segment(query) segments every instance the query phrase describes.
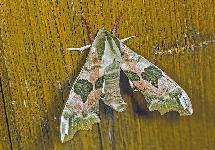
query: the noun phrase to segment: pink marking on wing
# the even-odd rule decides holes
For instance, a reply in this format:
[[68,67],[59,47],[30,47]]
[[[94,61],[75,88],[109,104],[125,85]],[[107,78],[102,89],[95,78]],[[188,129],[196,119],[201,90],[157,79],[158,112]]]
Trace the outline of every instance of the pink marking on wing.
[[69,98],[71,99],[66,102],[66,107],[70,109],[71,111],[76,112],[83,112],[83,108],[84,108],[83,102],[80,95],[74,94],[75,95]]
[[146,87],[146,83],[145,85],[144,80],[140,79],[139,81],[133,81],[134,84],[139,90],[144,91],[145,91]]
[[83,112],[83,104],[81,103],[75,103],[72,108],[73,108],[73,111],[76,112]]
[[96,84],[95,83],[99,77],[99,67],[94,68],[92,71],[91,69],[90,75],[90,79],[89,79],[92,84]]
[[126,62],[126,63],[128,66],[130,71],[134,72],[135,73],[140,74],[141,73],[141,69],[138,67],[137,66],[137,62],[135,61],[131,61],[133,62]]
[[171,89],[168,88],[168,86],[159,86],[158,88],[154,87],[151,83],[145,80],[141,79],[138,81],[133,81],[134,85],[141,91],[146,94],[154,95],[157,96],[161,96],[165,93],[170,91]]
[[140,68],[136,65],[139,63],[131,58],[130,57],[127,53],[123,53],[122,57],[124,62],[123,61],[123,65],[126,65],[123,67],[128,68],[125,70],[129,70],[133,72],[138,74],[141,73],[141,68]]
[[88,110],[99,100],[102,93],[101,87],[100,89],[94,90],[89,94],[87,100],[84,105],[85,105],[85,110]]
[[101,67],[101,60],[99,60],[95,55],[95,59],[92,60],[92,65],[91,63],[92,67],[91,65],[92,69],[91,71],[90,69],[90,78],[89,79],[92,84],[96,84],[95,83],[99,77],[100,72],[99,74]]

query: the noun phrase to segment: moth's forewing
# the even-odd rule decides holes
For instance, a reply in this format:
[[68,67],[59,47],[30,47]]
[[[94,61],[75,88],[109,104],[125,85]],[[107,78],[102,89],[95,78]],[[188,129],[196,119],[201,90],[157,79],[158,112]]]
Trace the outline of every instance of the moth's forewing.
[[62,142],[68,141],[68,140],[72,139],[74,135],[78,130],[83,129],[88,130],[86,129],[91,129],[93,124],[96,123],[100,122],[100,120],[97,114],[99,110],[99,104],[98,102],[102,93],[102,85],[101,81],[102,77],[101,70],[101,61],[99,61],[97,53],[91,48],[87,59],[85,64],[82,69],[78,77],[74,83],[69,95],[69,97],[67,101],[61,117],[61,126],[60,124],[61,138]]
[[74,83],[65,107],[62,114],[61,119],[60,132],[61,130],[61,138],[62,142],[68,141],[73,138],[74,134],[79,130],[84,129],[86,130],[92,128],[92,124],[100,122],[100,120],[97,114],[99,110],[99,104],[98,102],[102,94],[104,103],[111,107],[117,111],[123,111],[126,106],[121,96],[120,91],[119,85],[120,71],[120,59],[121,57],[119,49],[119,40],[115,37],[111,35],[111,33],[104,30],[100,30],[95,38],[91,48],[85,64],[82,69],[78,77]]
[[137,89],[141,91],[145,97],[146,102],[147,100],[147,105],[150,111],[158,110],[161,114],[163,114],[170,111],[175,111],[179,112],[180,115],[191,115],[193,112],[192,105],[190,99],[184,90],[174,81],[169,77],[160,69],[156,66],[151,63],[143,57],[137,54],[121,42],[121,46],[122,60],[121,69],[123,70],[129,79]]

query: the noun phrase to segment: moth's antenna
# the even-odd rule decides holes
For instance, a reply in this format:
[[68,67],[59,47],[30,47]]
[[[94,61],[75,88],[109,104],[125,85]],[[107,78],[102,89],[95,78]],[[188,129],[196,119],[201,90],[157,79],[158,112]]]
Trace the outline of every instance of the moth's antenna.
[[118,25],[121,18],[123,14],[121,11],[120,13],[116,19],[112,30],[112,33],[115,34],[117,33]]
[[94,36],[91,29],[89,25],[86,21],[82,15],[81,14],[81,18],[83,26],[87,29],[88,36],[90,43],[93,43],[94,39]]
[[104,20],[103,7],[103,2],[101,2],[100,8],[100,12],[102,19],[102,29],[104,29],[105,24]]

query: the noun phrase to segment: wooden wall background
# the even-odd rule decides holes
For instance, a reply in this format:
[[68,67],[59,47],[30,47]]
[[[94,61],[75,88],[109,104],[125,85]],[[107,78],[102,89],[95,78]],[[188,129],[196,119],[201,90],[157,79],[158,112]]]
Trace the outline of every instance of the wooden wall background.
[[[100,150],[119,149],[139,150],[144,149],[173,150],[211,150],[215,148],[215,49],[214,41],[215,29],[215,0],[94,0],[90,1],[84,0],[0,0],[0,47],[1,51],[0,56],[0,84],[0,149],[4,150],[11,149],[29,150],[52,149],[58,150],[67,149]],[[177,113],[171,112],[163,116],[156,112],[149,113],[145,108],[143,96],[139,93],[123,92],[124,97],[128,104],[128,110],[122,113],[116,113],[102,105],[100,110],[101,124],[93,126],[93,130],[87,131],[81,131],[75,136],[74,140],[63,144],[60,142],[59,127],[59,119],[73,81],[78,74],[88,53],[70,52],[62,53],[60,47],[79,47],[88,43],[86,32],[81,23],[80,15],[82,12],[95,32],[102,27],[102,16],[104,17],[105,29],[111,29],[115,19],[120,12],[124,13],[118,33],[121,38],[137,33],[144,36],[130,41],[126,44],[135,51],[156,64],[181,85],[187,92],[191,98],[194,110],[194,115],[186,117],[180,117]]]

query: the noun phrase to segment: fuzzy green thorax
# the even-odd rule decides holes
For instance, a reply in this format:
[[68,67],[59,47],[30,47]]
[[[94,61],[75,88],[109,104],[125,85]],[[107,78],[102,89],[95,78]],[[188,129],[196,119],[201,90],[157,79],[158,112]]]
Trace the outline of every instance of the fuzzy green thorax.
[[104,53],[105,47],[105,41],[107,40],[110,46],[110,50],[114,53],[116,54],[116,52],[114,48],[113,49],[112,38],[113,40],[119,49],[120,49],[120,42],[118,38],[116,37],[110,32],[103,29],[101,29],[97,34],[93,43],[92,46],[93,47],[95,48],[99,58],[101,60]]

